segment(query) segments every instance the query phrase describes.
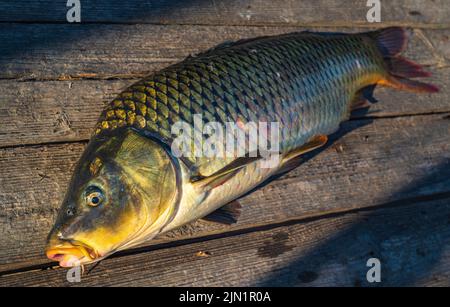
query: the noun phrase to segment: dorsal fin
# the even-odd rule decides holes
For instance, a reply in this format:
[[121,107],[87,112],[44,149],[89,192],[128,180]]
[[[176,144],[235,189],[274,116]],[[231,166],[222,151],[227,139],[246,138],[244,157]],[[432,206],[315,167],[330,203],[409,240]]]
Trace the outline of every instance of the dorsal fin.
[[265,39],[271,37],[269,36],[263,36],[259,37],[246,39],[243,39],[235,41],[226,41],[219,44],[203,52],[197,54],[194,56],[204,56],[214,52],[217,51],[237,46],[245,44],[251,42]]

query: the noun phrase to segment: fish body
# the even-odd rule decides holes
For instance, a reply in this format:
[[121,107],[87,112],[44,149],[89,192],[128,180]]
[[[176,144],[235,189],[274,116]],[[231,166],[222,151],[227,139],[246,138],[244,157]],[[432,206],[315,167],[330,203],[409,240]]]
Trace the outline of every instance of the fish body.
[[[105,257],[115,251],[131,247],[150,239],[156,235],[204,217],[246,193],[273,176],[289,168],[289,164],[302,154],[325,144],[327,135],[336,131],[341,123],[348,119],[352,110],[362,106],[375,85],[382,85],[415,92],[436,92],[437,87],[408,79],[429,76],[421,67],[399,56],[406,46],[406,32],[400,28],[390,28],[378,31],[356,34],[322,33],[302,32],[226,43],[157,72],[130,86],[108,105],[102,113],[91,140],[78,165],[54,228],[49,236],[48,256],[64,266],[72,266],[75,262],[88,263]],[[249,158],[249,143],[238,144],[231,155],[212,156],[198,155],[196,149],[204,147],[205,139],[193,139],[182,157],[173,155],[173,145],[177,138],[172,128],[180,122],[193,131],[212,122],[223,126],[234,122],[245,131],[248,123],[278,123],[278,152],[281,158],[268,168],[263,166],[264,161],[259,157]],[[223,139],[215,135],[209,142],[223,143]],[[236,155],[239,149],[247,155],[243,158]],[[82,251],[74,253],[74,246]]]
[[[169,144],[173,141],[172,126],[180,120],[194,126],[194,114],[202,114],[204,122],[212,121],[221,123],[243,121],[244,123],[264,120],[268,122],[279,122],[281,126],[281,151],[286,152],[299,147],[317,133],[328,134],[336,130],[341,122],[349,118],[350,103],[358,90],[373,83],[386,73],[384,60],[375,43],[364,35],[336,35],[301,32],[272,37],[266,37],[225,44],[155,73],[130,87],[122,93],[105,109],[96,128],[96,133],[128,126],[153,133]],[[189,157],[195,165],[202,165],[204,158]],[[221,167],[228,162],[223,160]]]

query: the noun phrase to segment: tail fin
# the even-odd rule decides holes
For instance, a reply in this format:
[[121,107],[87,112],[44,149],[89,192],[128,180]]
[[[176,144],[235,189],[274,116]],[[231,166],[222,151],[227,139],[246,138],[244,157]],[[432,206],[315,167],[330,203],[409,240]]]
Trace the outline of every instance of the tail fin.
[[428,72],[424,71],[422,66],[400,56],[400,54],[406,49],[408,42],[409,34],[404,28],[396,27],[392,27],[368,33],[376,42],[378,48],[384,58],[389,75],[385,79],[380,81],[379,84],[399,89],[417,93],[434,93],[439,91],[438,87],[431,84],[411,80],[408,78],[425,77],[429,77],[432,75]]

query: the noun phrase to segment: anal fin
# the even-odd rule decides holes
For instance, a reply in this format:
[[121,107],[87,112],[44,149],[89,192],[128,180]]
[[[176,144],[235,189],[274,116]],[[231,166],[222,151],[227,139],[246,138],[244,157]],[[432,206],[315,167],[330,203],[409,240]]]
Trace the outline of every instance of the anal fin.
[[351,105],[351,111],[352,111],[369,108],[370,107],[370,103],[363,97],[359,97],[353,101]]
[[240,203],[236,200],[220,208],[206,216],[202,218],[204,220],[217,223],[229,225],[236,223],[241,213],[241,207]]
[[374,103],[379,102],[374,98],[373,93],[375,89],[376,85],[375,83],[375,85],[371,85],[364,88],[357,92],[354,99],[351,104],[351,111],[362,109],[365,109],[370,107],[370,103]]

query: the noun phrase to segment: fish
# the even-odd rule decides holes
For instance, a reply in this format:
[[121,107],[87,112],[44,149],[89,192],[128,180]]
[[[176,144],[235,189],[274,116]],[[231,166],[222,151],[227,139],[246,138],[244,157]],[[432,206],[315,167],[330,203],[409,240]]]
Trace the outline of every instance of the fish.
[[[328,136],[338,130],[341,123],[349,119],[352,111],[361,108],[366,108],[376,101],[373,95],[376,85],[417,93],[434,93],[439,91],[437,86],[412,79],[431,76],[423,67],[400,55],[406,50],[410,32],[400,26],[362,33],[350,33],[298,32],[226,42],[153,73],[128,87],[106,106],[93,130],[92,136],[76,166],[54,225],[47,238],[46,256],[63,267],[72,267],[96,262],[118,251],[130,248],[148,241],[159,235],[200,219],[230,225],[238,220],[241,210],[238,199],[269,180],[296,167],[304,154],[327,144]],[[251,123],[274,123],[276,138],[272,139],[266,131],[259,140],[271,145],[266,151],[251,145],[257,141],[245,140],[224,153],[224,135],[210,133],[206,141],[201,128],[213,123],[225,126],[234,123],[234,129],[248,134]],[[174,133],[174,127],[179,124],[199,137],[180,143],[181,129]],[[207,143],[213,148],[222,148],[209,155],[202,151]]]

